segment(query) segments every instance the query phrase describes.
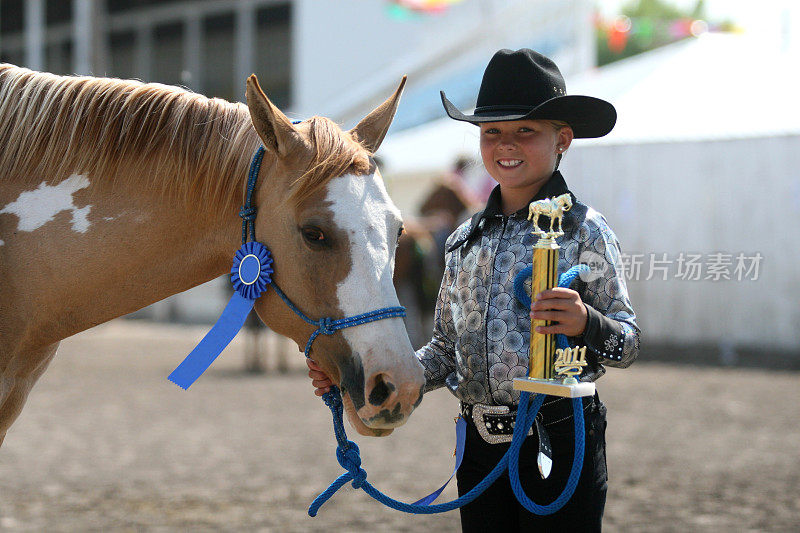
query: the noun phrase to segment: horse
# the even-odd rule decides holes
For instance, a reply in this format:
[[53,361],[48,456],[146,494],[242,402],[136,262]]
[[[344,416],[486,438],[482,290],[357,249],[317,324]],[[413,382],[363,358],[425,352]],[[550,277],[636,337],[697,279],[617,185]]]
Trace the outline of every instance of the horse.
[[405,220],[405,231],[401,237],[396,255],[395,286],[403,305],[408,308],[407,326],[414,346],[423,346],[430,338],[435,304],[445,265],[445,241],[467,215],[471,215],[477,208],[458,176],[444,176],[440,183],[436,184],[425,197],[419,208],[420,217]]
[[[397,108],[406,78],[389,98],[346,132],[328,118],[314,116],[295,125],[265,96],[254,74],[246,80],[246,104],[211,99],[176,87],[106,78],[58,76],[0,64],[0,402],[0,443],[20,413],[30,391],[51,362],[62,339],[227,273],[234,253],[240,247],[241,225],[238,215],[252,155],[261,144],[266,148],[254,193],[257,239],[272,250],[276,281],[298,308],[311,318],[348,316],[399,303],[392,282],[394,250],[403,220],[389,197],[372,156],[381,144]],[[350,424],[362,435],[383,436],[404,423],[421,400],[425,374],[412,348],[402,320],[399,316],[319,336],[310,354],[341,389]],[[302,320],[270,289],[255,302],[255,311],[269,327],[303,346],[315,328]]]
[[[533,221],[534,228],[533,233],[540,234],[546,233],[538,226],[538,219],[539,215],[544,215],[550,217],[550,233],[554,233],[563,234],[562,223],[563,213],[570,210],[572,206],[572,201],[569,194],[563,194],[557,197],[549,199],[544,199],[533,202],[529,205],[529,212],[528,219]],[[555,233],[553,227],[556,219],[558,222],[558,229]]]
[[428,230],[412,218],[405,218],[404,223],[404,231],[399,240],[395,256],[394,285],[401,304],[407,308],[406,326],[413,346],[418,349],[429,340],[432,324],[432,317],[436,299],[438,286],[443,272],[439,268],[439,260],[433,236]]

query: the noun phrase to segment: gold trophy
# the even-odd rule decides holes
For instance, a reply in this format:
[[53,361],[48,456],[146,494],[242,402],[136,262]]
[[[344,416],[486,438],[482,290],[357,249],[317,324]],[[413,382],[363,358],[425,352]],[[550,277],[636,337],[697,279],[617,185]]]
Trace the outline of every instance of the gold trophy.
[[[580,374],[586,363],[585,357],[586,347],[556,349],[555,335],[539,333],[534,329],[538,326],[550,326],[552,321],[532,319],[531,326],[529,360],[529,377],[514,379],[514,388],[517,390],[571,398],[594,395],[596,385],[592,382],[580,382],[574,377]],[[533,245],[533,260],[531,290],[531,296],[557,286],[557,269],[560,246],[554,240],[563,234],[562,225],[563,213],[573,207],[569,193],[557,197],[533,202],[529,206],[529,219],[533,221],[533,234],[539,236],[538,242]],[[537,225],[540,214],[550,217],[550,225],[548,233],[544,231]],[[558,229],[554,230],[556,220]]]

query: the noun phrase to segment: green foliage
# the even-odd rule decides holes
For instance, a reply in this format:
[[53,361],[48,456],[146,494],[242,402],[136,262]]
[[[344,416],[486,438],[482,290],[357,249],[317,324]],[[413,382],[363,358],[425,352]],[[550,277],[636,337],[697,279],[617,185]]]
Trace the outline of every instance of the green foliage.
[[[691,16],[691,12],[684,11],[664,0],[635,0],[624,5],[622,9],[622,14],[631,18],[646,17],[662,20],[673,20]],[[702,4],[702,0],[698,0],[698,4]]]
[[[706,20],[705,0],[698,0],[691,9],[683,9],[672,4],[667,0],[632,0],[624,5],[621,10],[620,18],[615,21],[603,21],[596,29],[597,51],[597,64],[600,66],[650,50],[691,36],[689,29],[692,20]],[[731,27],[730,22],[718,26],[723,30]]]

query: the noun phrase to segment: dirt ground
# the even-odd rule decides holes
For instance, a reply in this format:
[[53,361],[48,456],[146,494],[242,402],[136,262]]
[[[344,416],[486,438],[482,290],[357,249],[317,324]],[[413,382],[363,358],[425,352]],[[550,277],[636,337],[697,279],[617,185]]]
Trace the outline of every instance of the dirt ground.
[[[314,394],[303,372],[302,353],[293,354],[291,374],[252,376],[241,374],[243,343],[238,339],[187,393],[165,379],[206,330],[118,320],[65,341],[53,364],[32,393],[27,406],[0,449],[0,530],[15,531],[384,531],[459,531],[458,512],[432,516],[411,516],[388,510],[351,488],[342,489],[314,519],[306,515],[307,504],[341,472],[335,458],[329,412]],[[799,531],[800,523],[800,373],[674,366],[646,362],[646,352],[630,370],[610,369],[597,385],[609,411],[608,442],[610,485],[605,524],[607,531]],[[396,497],[411,502],[441,484],[452,468],[453,422],[457,401],[444,390],[428,394],[408,424],[386,439],[357,438],[371,482]],[[449,500],[456,494],[453,486],[442,495]]]

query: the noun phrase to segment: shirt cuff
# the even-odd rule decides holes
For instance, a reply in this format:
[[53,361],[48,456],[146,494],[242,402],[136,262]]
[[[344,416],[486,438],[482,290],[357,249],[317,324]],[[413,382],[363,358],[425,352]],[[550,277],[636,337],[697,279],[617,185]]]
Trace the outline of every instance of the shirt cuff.
[[624,335],[621,325],[616,321],[604,315],[590,305],[584,303],[587,313],[587,323],[582,337],[584,342],[588,348],[594,352],[597,356],[616,361],[621,361],[623,357]]

